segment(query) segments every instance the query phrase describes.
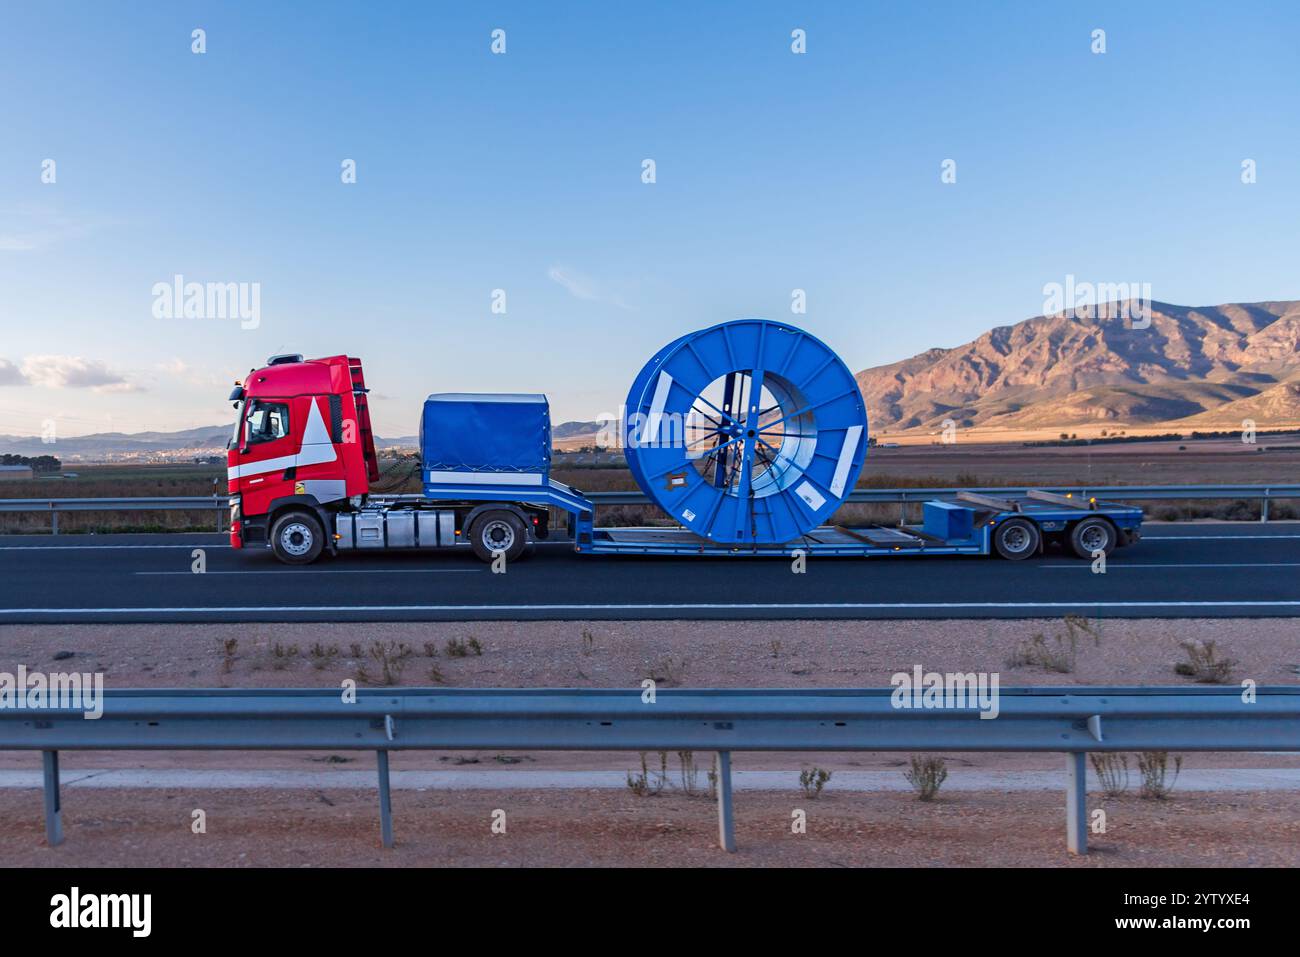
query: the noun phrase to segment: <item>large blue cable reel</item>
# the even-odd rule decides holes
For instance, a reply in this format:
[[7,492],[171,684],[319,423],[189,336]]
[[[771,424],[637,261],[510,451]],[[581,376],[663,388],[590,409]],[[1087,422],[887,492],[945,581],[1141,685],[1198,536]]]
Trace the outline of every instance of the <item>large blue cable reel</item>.
[[680,337],[660,350],[635,378],[626,402],[625,447],[627,462],[640,488],[670,516],[703,539],[737,545],[793,543],[829,519],[853,488],[864,460],[868,437],[865,406],[855,379],[839,357],[817,338],[788,324],[753,318],[727,322]]

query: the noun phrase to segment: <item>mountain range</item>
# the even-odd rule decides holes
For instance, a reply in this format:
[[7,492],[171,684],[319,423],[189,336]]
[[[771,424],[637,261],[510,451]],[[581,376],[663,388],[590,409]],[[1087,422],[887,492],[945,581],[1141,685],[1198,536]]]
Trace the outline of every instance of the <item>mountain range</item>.
[[[995,328],[956,348],[933,348],[905,360],[859,371],[855,377],[864,397],[872,431],[935,431],[948,419],[965,428],[1052,429],[1091,424],[1237,429],[1248,418],[1261,430],[1300,424],[1300,300],[1189,307],[1153,301],[1148,325],[1073,313],[1037,317]],[[223,454],[231,426],[224,424],[172,432],[100,433],[44,444],[39,437],[0,436],[0,451],[32,456],[52,453],[68,461],[94,461],[108,458]],[[566,422],[553,427],[553,439],[575,447],[595,439],[598,422]],[[381,448],[417,446],[416,436],[376,440]]]
[[857,373],[873,430],[938,429],[949,418],[964,427],[1026,429],[1102,423],[1240,428],[1243,418],[1253,418],[1260,429],[1300,422],[1300,300],[1194,307],[1151,302],[1149,325],[1073,313],[1031,318],[1010,326],[1000,326],[959,347],[932,349],[904,360]]

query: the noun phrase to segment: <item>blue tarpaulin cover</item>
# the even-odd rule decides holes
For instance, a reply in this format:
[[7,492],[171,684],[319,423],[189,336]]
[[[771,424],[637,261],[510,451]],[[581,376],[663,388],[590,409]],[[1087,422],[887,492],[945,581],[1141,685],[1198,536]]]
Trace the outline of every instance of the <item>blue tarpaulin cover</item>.
[[549,408],[546,396],[539,394],[484,394],[448,393],[431,395],[425,400],[420,429],[420,441],[424,470],[475,472],[520,472],[539,473],[545,477],[549,472],[551,449]]

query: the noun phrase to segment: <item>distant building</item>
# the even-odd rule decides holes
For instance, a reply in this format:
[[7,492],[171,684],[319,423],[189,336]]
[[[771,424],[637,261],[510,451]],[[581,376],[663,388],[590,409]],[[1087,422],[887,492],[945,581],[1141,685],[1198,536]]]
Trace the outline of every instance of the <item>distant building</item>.
[[0,465],[0,481],[9,480],[28,480],[34,477],[33,469],[29,466],[25,465]]

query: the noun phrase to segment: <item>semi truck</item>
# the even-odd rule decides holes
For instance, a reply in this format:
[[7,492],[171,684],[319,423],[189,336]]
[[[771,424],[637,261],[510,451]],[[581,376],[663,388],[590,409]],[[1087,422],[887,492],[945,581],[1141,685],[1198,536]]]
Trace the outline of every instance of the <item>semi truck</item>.
[[[430,394],[420,421],[420,494],[384,494],[361,359],[342,355],[306,360],[300,355],[276,355],[237,383],[229,397],[238,411],[228,450],[231,545],[236,549],[262,547],[286,564],[307,564],[329,555],[386,550],[462,550],[484,561],[520,559],[539,541],[560,540],[582,555],[789,556],[796,552],[823,556],[993,555],[1023,561],[1054,545],[1091,560],[1140,538],[1142,509],[1043,491],[1001,496],[963,492],[923,503],[920,524],[848,526],[830,520],[854,486],[867,443],[864,428],[816,413],[852,397],[811,398],[810,373],[798,372],[802,340],[774,340],[786,363],[730,359],[750,366],[718,377],[720,391],[708,400],[707,340],[694,343],[697,384],[690,383],[691,371],[655,357],[653,374],[637,379],[648,411],[629,435],[628,459],[639,486],[679,524],[675,527],[602,527],[596,523],[596,503],[583,492],[552,477],[549,404],[544,394]],[[705,400],[705,418],[664,442],[669,405],[685,406],[687,398],[672,399],[679,383]],[[746,330],[732,328],[724,345],[733,357]],[[761,338],[804,333],[770,322]]]

